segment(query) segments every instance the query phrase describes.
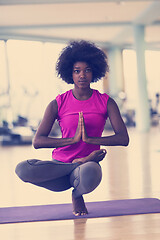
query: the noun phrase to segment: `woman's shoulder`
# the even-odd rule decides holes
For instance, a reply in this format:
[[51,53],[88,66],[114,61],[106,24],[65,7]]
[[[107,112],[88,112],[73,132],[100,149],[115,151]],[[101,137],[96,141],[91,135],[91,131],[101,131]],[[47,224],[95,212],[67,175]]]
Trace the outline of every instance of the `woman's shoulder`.
[[57,95],[56,100],[58,98],[62,98],[62,99],[69,95],[70,95],[72,90],[71,89],[67,91]]
[[95,89],[93,89],[94,95],[99,97],[103,99],[109,101],[107,100],[111,97],[106,93],[102,93]]
[[72,91],[73,90],[69,90],[65,92],[60,94],[56,97],[56,100],[58,107],[59,110],[61,106],[63,106],[64,102],[66,102],[66,100],[70,98]]
[[73,90],[69,90],[65,92],[57,95],[56,98],[57,101],[61,100],[61,101],[71,94],[71,91]]

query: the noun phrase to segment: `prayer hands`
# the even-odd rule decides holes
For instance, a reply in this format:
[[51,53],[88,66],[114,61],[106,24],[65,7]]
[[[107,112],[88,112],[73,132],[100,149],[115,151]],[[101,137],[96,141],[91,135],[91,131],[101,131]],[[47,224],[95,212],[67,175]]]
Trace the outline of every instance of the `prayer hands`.
[[82,140],[85,142],[87,142],[88,137],[85,125],[83,114],[83,112],[80,113],[82,120]]
[[79,117],[78,124],[74,138],[73,138],[75,143],[79,142],[82,138],[82,141],[87,142],[88,136],[86,130],[84,119],[83,114],[83,112],[79,112]]

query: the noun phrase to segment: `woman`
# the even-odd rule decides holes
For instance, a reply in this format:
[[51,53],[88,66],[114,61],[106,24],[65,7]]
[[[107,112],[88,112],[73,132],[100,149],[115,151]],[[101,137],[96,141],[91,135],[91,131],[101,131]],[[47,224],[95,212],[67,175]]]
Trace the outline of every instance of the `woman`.
[[[24,161],[18,164],[16,168],[17,175],[24,181],[43,187],[52,191],[63,191],[73,187],[72,196],[73,210],[74,216],[86,215],[88,212],[82,195],[92,191],[98,186],[101,180],[102,176],[101,168],[99,162],[106,156],[106,149],[100,149],[100,146],[116,146],[120,145],[127,146],[129,142],[127,130],[121,116],[117,105],[113,99],[106,94],[102,94],[90,87],[91,82],[95,82],[104,77],[108,69],[107,58],[104,52],[92,43],[84,41],[75,41],[70,43],[67,47],[63,49],[57,63],[56,69],[58,74],[63,80],[69,84],[74,84],[74,88],[56,97],[56,99],[50,102],[46,109],[44,116],[33,141],[33,144],[36,149],[41,148],[54,148],[52,155],[52,161],[42,161],[35,159]],[[57,118],[62,132],[62,138],[53,138],[49,136],[52,126]],[[112,136],[107,136],[101,137],[107,117],[109,117],[114,133]]]

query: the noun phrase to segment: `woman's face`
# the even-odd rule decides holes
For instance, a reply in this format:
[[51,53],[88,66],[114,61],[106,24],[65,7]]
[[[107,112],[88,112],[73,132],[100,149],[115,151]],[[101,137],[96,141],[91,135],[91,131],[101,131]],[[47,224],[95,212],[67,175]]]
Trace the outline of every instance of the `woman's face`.
[[83,62],[76,62],[73,66],[73,71],[72,75],[75,86],[79,88],[86,88],[90,87],[90,84],[92,80],[92,70],[91,68],[87,63]]

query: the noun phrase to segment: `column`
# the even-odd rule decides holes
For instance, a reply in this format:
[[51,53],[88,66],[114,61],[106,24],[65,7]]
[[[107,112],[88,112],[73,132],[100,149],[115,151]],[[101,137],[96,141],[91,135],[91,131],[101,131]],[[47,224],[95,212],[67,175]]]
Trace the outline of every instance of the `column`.
[[149,105],[147,87],[146,75],[145,66],[145,42],[144,38],[145,32],[144,26],[138,25],[134,25],[133,29],[134,31],[135,48],[136,52],[137,66],[137,85],[136,100],[137,98],[136,105],[136,125],[138,130],[143,132],[147,132],[149,130],[150,126],[150,116]]
[[122,54],[121,49],[117,47],[113,47],[108,50],[108,60],[110,69],[109,76],[109,94],[114,97],[118,97],[116,96],[120,93],[118,92],[124,91],[124,80],[123,71]]

